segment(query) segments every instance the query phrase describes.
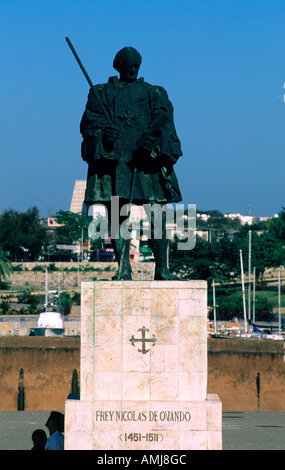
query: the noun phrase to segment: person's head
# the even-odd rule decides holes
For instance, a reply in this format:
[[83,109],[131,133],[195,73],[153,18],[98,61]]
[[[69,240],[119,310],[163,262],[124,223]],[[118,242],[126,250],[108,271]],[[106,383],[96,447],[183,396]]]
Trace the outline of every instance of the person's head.
[[136,49],[132,47],[125,47],[117,53],[113,62],[113,67],[119,72],[120,76],[120,80],[124,82],[130,83],[136,80],[142,60],[142,57]]
[[47,441],[47,437],[45,431],[41,429],[37,429],[33,432],[32,436],[32,440],[34,445],[33,450],[44,450]]
[[64,431],[64,415],[61,413],[56,411],[52,411],[45,425],[48,429],[51,435],[55,432],[57,431],[62,432]]

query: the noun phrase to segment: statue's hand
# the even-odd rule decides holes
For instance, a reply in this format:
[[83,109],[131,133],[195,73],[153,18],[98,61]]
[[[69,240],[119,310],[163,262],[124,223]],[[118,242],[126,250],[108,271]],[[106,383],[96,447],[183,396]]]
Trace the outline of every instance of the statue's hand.
[[151,152],[155,146],[157,142],[157,138],[154,137],[149,135],[145,135],[140,143],[140,147],[141,147],[145,150],[149,152]]
[[115,127],[109,127],[105,129],[104,133],[104,137],[108,143],[114,143],[119,139],[120,135],[120,131],[117,127],[113,126]]
[[111,152],[113,150],[115,143],[119,140],[120,136],[120,130],[115,126],[111,127],[106,128],[103,134],[102,140],[103,144],[104,147],[107,152]]

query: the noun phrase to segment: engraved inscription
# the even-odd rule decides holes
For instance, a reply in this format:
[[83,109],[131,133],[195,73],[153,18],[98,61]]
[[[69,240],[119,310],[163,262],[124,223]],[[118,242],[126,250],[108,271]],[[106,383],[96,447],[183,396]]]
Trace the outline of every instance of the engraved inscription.
[[139,433],[125,433],[120,435],[119,438],[121,441],[125,441],[126,442],[129,440],[135,442],[141,442],[145,440],[147,442],[154,442],[163,441],[163,435],[160,433],[147,433],[143,434],[138,432]]
[[108,421],[113,422],[115,421],[128,422],[126,421],[141,422],[147,421],[152,422],[165,422],[163,421],[172,422],[190,422],[191,418],[191,414],[190,411],[168,410],[147,410],[126,410],[122,411],[108,410],[96,410],[95,417],[95,421]]

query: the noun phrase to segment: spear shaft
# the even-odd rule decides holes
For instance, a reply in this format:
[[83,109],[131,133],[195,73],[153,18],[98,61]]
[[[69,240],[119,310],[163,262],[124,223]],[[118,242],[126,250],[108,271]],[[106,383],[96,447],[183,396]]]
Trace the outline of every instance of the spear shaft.
[[113,126],[113,124],[107,111],[99,95],[96,91],[94,86],[86,70],[81,61],[72,44],[69,38],[67,37],[65,38],[77,62],[93,92],[98,102],[107,121],[109,125],[109,126]]

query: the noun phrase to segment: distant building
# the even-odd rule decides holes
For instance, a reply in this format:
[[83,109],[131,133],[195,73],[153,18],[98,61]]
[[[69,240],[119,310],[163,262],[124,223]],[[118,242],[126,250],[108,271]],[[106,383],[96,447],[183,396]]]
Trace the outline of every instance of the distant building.
[[251,225],[264,221],[266,221],[271,218],[269,217],[255,217],[250,215],[246,216],[245,216],[238,213],[234,214],[225,214],[224,216],[225,218],[234,219],[239,219],[242,225],[249,224],[247,225]]
[[209,214],[205,214],[201,213],[198,212],[197,214],[197,218],[202,220],[203,222],[207,222],[208,220],[211,216]]
[[[86,180],[76,180],[74,186],[72,197],[70,205],[70,211],[76,213],[85,214],[94,217],[98,214],[105,215],[105,209],[104,205],[100,204],[93,204],[91,214],[88,206],[86,206],[84,202],[86,187]],[[131,220],[133,223],[146,218],[144,210],[142,206],[133,206],[131,213]]]
[[50,228],[57,228],[63,226],[63,224],[59,224],[57,221],[57,218],[53,217],[47,217],[49,218],[45,219],[48,230]]
[[82,214],[83,210],[84,201],[86,186],[86,180],[76,180],[74,186],[73,193],[70,206],[70,212],[78,213]]

